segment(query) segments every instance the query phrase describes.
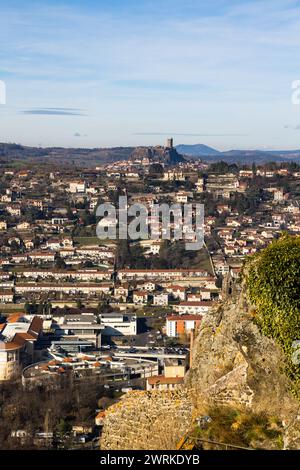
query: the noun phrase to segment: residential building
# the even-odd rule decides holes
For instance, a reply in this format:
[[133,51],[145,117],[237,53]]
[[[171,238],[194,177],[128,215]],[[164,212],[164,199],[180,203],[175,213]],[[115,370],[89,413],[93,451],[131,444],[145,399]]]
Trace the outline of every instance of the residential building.
[[36,317],[29,319],[20,314],[18,314],[9,316],[6,323],[0,324],[0,382],[17,378],[20,374],[23,367],[33,362],[34,360],[34,344],[42,331],[42,321],[40,318]]
[[160,292],[158,293],[154,293],[153,296],[153,305],[158,306],[167,306],[169,298],[168,293]]
[[202,315],[171,315],[166,317],[166,332],[167,336],[175,338],[184,335],[189,334],[193,330],[197,329],[200,325],[202,320]]
[[193,301],[189,302],[182,302],[179,304],[174,306],[174,310],[178,312],[181,315],[187,314],[192,315],[196,315],[200,314],[203,315],[209,312],[213,306],[213,302],[211,301]]
[[173,390],[179,388],[183,385],[184,381],[185,380],[181,377],[166,377],[164,375],[160,375],[156,376],[148,377],[146,383],[146,387],[147,391],[154,390],[162,390],[160,391]]
[[138,305],[143,305],[147,303],[148,299],[148,291],[137,291],[133,292],[133,302]]

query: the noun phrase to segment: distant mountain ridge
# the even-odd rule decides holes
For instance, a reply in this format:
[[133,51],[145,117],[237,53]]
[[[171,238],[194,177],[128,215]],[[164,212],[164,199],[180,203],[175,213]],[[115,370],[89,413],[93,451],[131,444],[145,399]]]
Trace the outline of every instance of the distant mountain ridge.
[[233,150],[222,152],[203,144],[187,145],[182,144],[170,149],[161,146],[96,148],[33,147],[12,143],[0,143],[0,165],[7,164],[14,160],[25,163],[30,162],[43,163],[47,162],[55,164],[68,164],[91,168],[100,164],[107,164],[115,161],[126,160],[143,155],[148,156],[154,162],[163,162],[168,165],[175,165],[188,159],[200,159],[206,162],[215,162],[223,160],[228,163],[247,164],[251,163],[262,164],[268,162],[295,162],[300,164],[300,150]]
[[104,164],[122,160],[128,160],[136,147],[93,148],[75,148],[53,147],[33,147],[7,143],[0,143],[0,163],[8,163],[13,160],[25,162],[42,162],[70,164],[75,164],[82,167],[92,167],[98,164]]
[[292,162],[300,163],[300,150],[243,150],[235,149],[222,152],[202,144],[189,145],[181,144],[175,147],[184,155],[191,158],[196,159],[198,158],[208,162],[214,162],[223,160],[229,163],[254,163],[261,164],[272,161],[275,162]]
[[184,157],[178,153],[175,147],[170,148],[161,146],[129,147],[97,148],[75,148],[53,147],[45,147],[47,148],[25,146],[13,143],[0,143],[0,164],[7,163],[12,160],[28,162],[35,162],[46,161],[50,163],[54,163],[75,164],[79,166],[84,166],[91,167],[100,164],[106,164],[117,161],[134,159],[142,157],[148,157],[151,162],[156,163],[163,163],[167,165],[175,165],[185,161]]
[[221,152],[211,147],[207,146],[203,144],[197,144],[189,145],[185,144],[181,144],[176,146],[176,148],[178,152],[186,155],[194,156],[198,156],[217,155],[221,153]]

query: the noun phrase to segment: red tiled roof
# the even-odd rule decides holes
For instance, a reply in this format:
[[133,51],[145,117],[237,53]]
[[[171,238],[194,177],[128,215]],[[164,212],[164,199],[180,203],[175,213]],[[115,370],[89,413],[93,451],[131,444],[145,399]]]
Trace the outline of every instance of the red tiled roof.
[[150,385],[169,384],[178,384],[183,383],[184,379],[183,377],[165,377],[164,375],[161,375],[157,376],[153,376],[148,378],[147,381]]
[[159,273],[160,272],[169,273],[173,272],[177,273],[181,272],[183,273],[192,272],[196,272],[207,273],[207,271],[200,269],[159,269],[155,270],[141,269],[122,269],[118,271],[122,273],[125,272],[135,272],[142,273],[147,272],[151,273],[155,272]]
[[170,315],[165,318],[168,318],[166,319],[170,321],[187,320],[185,321],[193,320],[197,321],[202,320],[203,316],[201,315]]
[[22,346],[13,341],[5,343],[0,341],[0,350],[16,350],[21,348]]
[[14,323],[18,321],[24,314],[22,313],[16,313],[9,315],[9,317],[7,319],[7,323]]
[[187,290],[186,289],[184,286],[170,285],[172,286],[168,286],[168,289],[183,291]]
[[191,301],[189,302],[182,302],[178,305],[181,306],[208,306],[208,307],[213,305],[213,302],[211,301]]
[[[42,319],[38,317],[34,317],[27,332],[20,332],[15,334],[12,341],[6,342],[0,342],[0,349],[11,350],[19,349],[23,347],[26,341],[35,341],[37,338],[42,328],[43,323]],[[9,317],[8,322],[13,323],[19,320],[24,314],[14,314]]]
[[35,316],[32,321],[30,327],[28,331],[29,333],[30,334],[36,337],[38,336],[38,335],[41,331],[43,327],[43,321],[41,317]]

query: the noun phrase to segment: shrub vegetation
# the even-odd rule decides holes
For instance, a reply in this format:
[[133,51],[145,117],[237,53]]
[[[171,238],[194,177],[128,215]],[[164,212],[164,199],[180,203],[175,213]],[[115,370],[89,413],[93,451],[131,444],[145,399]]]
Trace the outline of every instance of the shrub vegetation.
[[286,371],[293,383],[293,390],[299,397],[300,373],[300,345],[294,342],[300,339],[300,237],[283,234],[279,239],[271,243],[267,248],[251,257],[244,267],[244,275],[250,300],[256,309],[254,320],[263,334],[275,340],[281,345],[286,357]]

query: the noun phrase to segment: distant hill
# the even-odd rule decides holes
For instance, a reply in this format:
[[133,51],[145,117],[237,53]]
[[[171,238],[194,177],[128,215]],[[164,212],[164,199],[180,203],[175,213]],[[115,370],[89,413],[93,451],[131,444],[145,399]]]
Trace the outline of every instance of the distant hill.
[[39,163],[62,164],[76,165],[80,167],[93,167],[102,164],[110,163],[116,161],[134,159],[143,156],[147,156],[154,163],[163,163],[167,165],[174,165],[185,161],[184,155],[188,159],[201,159],[206,162],[216,162],[222,160],[230,164],[234,163],[241,164],[250,163],[262,164],[268,162],[295,162],[300,164],[300,150],[280,150],[276,151],[272,150],[268,151],[262,150],[233,150],[222,152],[202,144],[188,145],[179,145],[175,148],[166,148],[161,146],[149,147],[124,147],[102,148],[78,148],[48,147],[44,148],[38,147],[31,147],[13,143],[0,143],[0,165],[7,164],[15,161],[24,164],[31,162]]
[[203,144],[195,144],[193,145],[181,144],[176,146],[177,151],[182,154],[190,156],[201,157],[201,156],[220,155],[218,154],[222,153],[215,149],[210,147]]
[[199,158],[207,162],[216,162],[222,160],[228,163],[252,163],[261,164],[272,161],[275,162],[289,162],[293,161],[300,164],[300,150],[244,150],[234,149],[222,152],[203,144],[197,144],[191,145],[185,144],[181,144],[175,147],[179,152],[188,157],[194,159]]
[[291,157],[292,156],[300,156],[300,150],[296,149],[298,150],[279,150],[275,151],[273,150],[267,152],[276,155],[287,156]]
[[269,162],[273,162],[277,163],[284,162],[293,162],[300,163],[300,151],[271,151],[249,150],[229,150],[231,151],[221,152],[217,155],[212,155],[203,157],[204,160],[208,162],[214,162],[222,160],[228,163],[239,163],[243,164],[248,163],[263,164]]
[[174,165],[185,161],[184,157],[177,152],[176,148],[166,148],[161,146],[149,147],[124,147],[102,148],[74,148],[52,147],[45,148],[24,146],[17,144],[0,143],[0,163],[7,163],[11,161],[33,162],[37,163],[41,161],[51,163],[75,164],[78,166],[92,167],[98,164],[104,164],[116,161],[134,159],[142,157],[148,157],[154,163],[163,163],[167,165]]
[[61,163],[66,164],[75,164],[82,167],[92,167],[98,164],[103,164],[121,160],[128,160],[135,148],[131,147],[99,148],[74,148],[52,147],[45,148],[24,146],[17,144],[0,143],[0,163],[8,163],[12,161],[29,162],[40,162],[40,161],[57,164]]

